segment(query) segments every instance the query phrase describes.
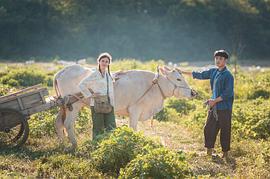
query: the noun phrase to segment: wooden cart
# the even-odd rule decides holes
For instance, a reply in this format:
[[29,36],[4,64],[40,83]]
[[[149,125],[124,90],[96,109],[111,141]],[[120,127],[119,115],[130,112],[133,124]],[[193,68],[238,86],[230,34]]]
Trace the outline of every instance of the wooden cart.
[[[29,120],[30,115],[43,111],[50,109],[57,106],[63,105],[66,99],[60,98],[50,97],[44,98],[49,95],[47,88],[45,88],[40,85],[35,85],[12,94],[0,97],[0,146],[20,146],[25,143],[28,137],[29,131],[28,118]],[[78,100],[74,97],[69,99],[69,104],[71,104]]]

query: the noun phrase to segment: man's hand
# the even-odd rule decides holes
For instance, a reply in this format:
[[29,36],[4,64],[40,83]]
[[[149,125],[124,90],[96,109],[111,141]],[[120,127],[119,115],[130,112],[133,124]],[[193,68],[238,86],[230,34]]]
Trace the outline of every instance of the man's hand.
[[192,76],[192,72],[190,71],[184,71],[179,68],[177,68],[178,71],[183,74]]
[[207,100],[207,104],[208,103],[210,107],[214,107],[217,103],[223,100],[221,97],[219,97],[215,99],[211,99]]
[[208,104],[211,108],[215,106],[216,105],[216,101],[213,99],[209,99],[207,102]]

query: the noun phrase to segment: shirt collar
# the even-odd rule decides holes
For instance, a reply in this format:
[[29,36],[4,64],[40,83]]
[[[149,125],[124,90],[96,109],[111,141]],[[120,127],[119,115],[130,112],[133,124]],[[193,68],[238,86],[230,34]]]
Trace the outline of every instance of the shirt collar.
[[[103,76],[99,70],[97,67],[96,70],[101,77],[103,77]],[[105,75],[104,76],[106,76],[108,72],[106,71],[105,70]]]
[[226,71],[227,69],[226,65],[221,71],[217,68],[217,71],[221,73],[222,72]]

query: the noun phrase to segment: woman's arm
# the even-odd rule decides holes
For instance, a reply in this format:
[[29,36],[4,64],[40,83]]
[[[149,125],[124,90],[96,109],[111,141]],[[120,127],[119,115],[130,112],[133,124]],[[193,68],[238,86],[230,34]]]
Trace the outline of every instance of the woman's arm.
[[98,93],[94,93],[94,92],[91,88],[95,83],[97,79],[97,74],[96,76],[95,72],[85,78],[79,83],[79,87],[81,92],[85,98],[94,97],[98,96],[100,94]]
[[92,94],[89,89],[89,87],[90,89],[89,84],[92,80],[89,79],[89,77],[84,78],[80,83],[79,86],[81,92],[85,98],[91,97],[92,95]]

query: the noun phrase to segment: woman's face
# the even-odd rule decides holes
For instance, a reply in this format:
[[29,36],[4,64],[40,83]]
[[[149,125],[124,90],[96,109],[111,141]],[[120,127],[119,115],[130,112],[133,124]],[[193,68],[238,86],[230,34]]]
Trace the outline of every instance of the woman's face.
[[99,64],[101,70],[103,71],[107,69],[109,65],[110,60],[109,59],[108,57],[104,57],[100,59]]

